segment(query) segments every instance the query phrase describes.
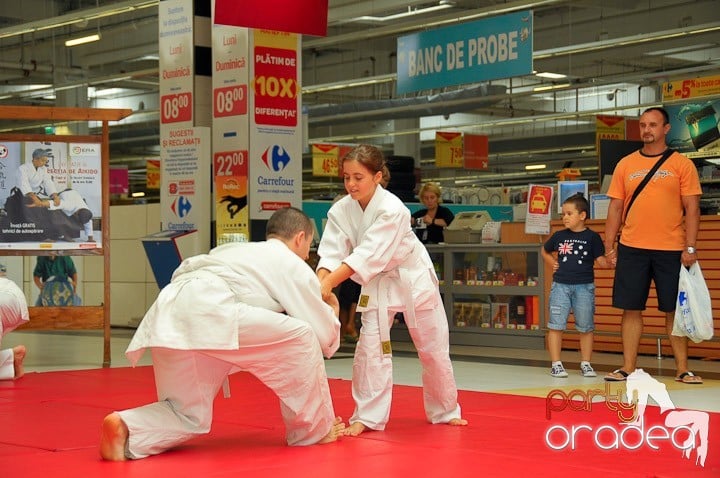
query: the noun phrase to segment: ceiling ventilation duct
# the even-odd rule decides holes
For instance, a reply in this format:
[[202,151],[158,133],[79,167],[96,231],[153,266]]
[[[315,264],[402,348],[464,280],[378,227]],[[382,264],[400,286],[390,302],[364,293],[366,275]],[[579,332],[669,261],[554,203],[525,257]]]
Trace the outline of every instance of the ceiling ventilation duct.
[[308,106],[309,123],[315,126],[330,124],[349,123],[363,121],[397,119],[450,114],[490,106],[499,101],[502,95],[506,94],[506,87],[501,85],[490,85],[482,84],[460,90],[420,97],[379,100],[368,100],[332,105],[316,105]]

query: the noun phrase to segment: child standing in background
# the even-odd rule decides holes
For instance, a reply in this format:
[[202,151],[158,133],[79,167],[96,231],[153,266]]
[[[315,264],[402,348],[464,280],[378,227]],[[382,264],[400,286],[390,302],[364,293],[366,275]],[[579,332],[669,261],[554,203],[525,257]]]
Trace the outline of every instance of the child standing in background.
[[588,213],[588,202],[581,192],[566,199],[562,205],[562,221],[566,228],[554,233],[544,245],[541,253],[545,262],[553,267],[553,280],[549,299],[550,317],[548,323],[547,345],[552,363],[550,372],[553,377],[564,378],[568,376],[560,358],[562,346],[562,335],[567,326],[568,317],[571,311],[575,318],[575,328],[580,334],[581,372],[584,377],[595,377],[596,373],[590,363],[593,346],[594,317],[595,305],[594,264],[596,260],[601,267],[608,267],[604,245],[600,235],[585,226]]

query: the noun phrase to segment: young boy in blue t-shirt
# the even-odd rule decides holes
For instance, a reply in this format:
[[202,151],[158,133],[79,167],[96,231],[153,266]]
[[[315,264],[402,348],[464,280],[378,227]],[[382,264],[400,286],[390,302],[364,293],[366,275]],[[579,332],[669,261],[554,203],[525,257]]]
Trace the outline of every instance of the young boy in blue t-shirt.
[[595,377],[596,373],[590,363],[593,345],[594,316],[595,306],[594,264],[596,260],[601,267],[607,267],[604,244],[599,234],[589,229],[585,225],[588,213],[588,202],[581,192],[566,199],[562,205],[562,220],[566,228],[553,234],[544,245],[541,252],[544,260],[554,268],[553,281],[549,301],[550,314],[548,325],[547,345],[551,360],[551,376],[562,378],[569,376],[560,359],[562,344],[562,333],[566,329],[569,313],[573,312],[575,319],[575,329],[580,332],[581,372],[584,377]]

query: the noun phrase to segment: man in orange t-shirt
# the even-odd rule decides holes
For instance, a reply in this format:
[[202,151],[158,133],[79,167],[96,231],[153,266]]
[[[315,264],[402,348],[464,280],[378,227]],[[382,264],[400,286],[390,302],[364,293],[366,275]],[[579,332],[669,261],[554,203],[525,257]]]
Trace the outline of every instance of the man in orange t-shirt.
[[[627,208],[635,189],[667,149],[666,136],[670,129],[668,113],[662,108],[649,108],[641,115],[639,123],[643,146],[640,150],[623,158],[615,168],[608,194],[611,198],[605,229],[605,246],[610,262],[616,269],[613,291],[613,307],[623,309],[621,328],[624,361],[622,367],[605,376],[606,381],[623,381],[635,370],[638,351],[643,328],[642,315],[649,294],[651,279],[655,284],[659,310],[665,313],[665,322],[676,365],[676,381],[698,385],[703,380],[688,369],[687,338],[672,335],[678,288],[680,263],[689,267],[697,260],[695,247],[699,226],[699,199],[702,192],[696,167],[691,160],[677,152],[673,152],[639,194],[627,215]],[[615,250],[615,239],[620,226],[624,221],[621,236]]]

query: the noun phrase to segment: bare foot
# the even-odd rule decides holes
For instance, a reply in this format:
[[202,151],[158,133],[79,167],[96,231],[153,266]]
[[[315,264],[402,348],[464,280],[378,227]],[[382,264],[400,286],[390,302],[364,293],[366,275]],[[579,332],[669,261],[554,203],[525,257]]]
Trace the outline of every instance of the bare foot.
[[125,447],[128,439],[129,433],[128,429],[118,413],[114,412],[105,417],[102,426],[100,446],[100,454],[103,459],[111,461],[124,461],[127,459],[125,455]]
[[343,434],[346,436],[351,436],[355,437],[358,436],[368,428],[360,422],[354,422],[348,427],[344,430]]
[[327,435],[317,442],[317,444],[324,444],[333,442],[337,440],[341,436],[342,436],[345,429],[345,425],[342,421],[341,417],[336,417],[333,425]]
[[20,379],[24,374],[23,360],[24,360],[26,353],[26,347],[22,345],[18,345],[13,348],[13,357],[14,375],[14,379]]
[[459,418],[455,418],[446,423],[451,426],[466,426],[469,422],[465,419]]

